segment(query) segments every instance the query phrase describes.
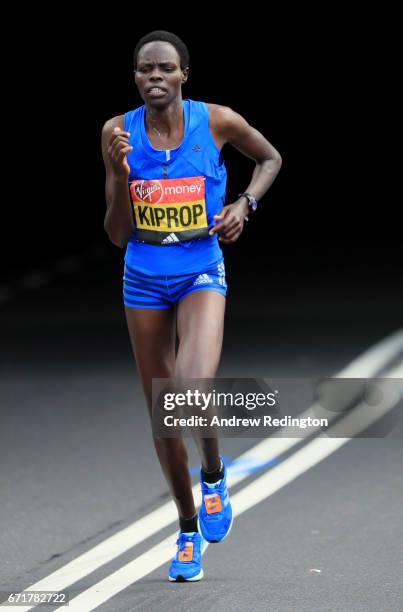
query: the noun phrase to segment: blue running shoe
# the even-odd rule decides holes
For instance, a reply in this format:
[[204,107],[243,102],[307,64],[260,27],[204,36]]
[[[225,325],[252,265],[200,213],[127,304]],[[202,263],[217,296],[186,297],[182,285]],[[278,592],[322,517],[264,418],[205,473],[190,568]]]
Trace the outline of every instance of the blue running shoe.
[[206,540],[211,543],[215,543],[220,542],[227,537],[231,529],[233,521],[232,507],[229,499],[229,495],[226,483],[227,477],[227,471],[224,462],[221,457],[224,468],[224,475],[222,479],[213,484],[207,483],[202,480],[202,471],[200,471],[200,476],[202,495],[202,501],[199,513],[198,522],[198,526],[201,533]]
[[170,581],[180,582],[193,581],[198,581],[202,579],[204,574],[201,564],[201,558],[204,548],[203,543],[203,539],[200,533],[196,532],[180,532],[176,541],[178,549],[176,554],[170,565],[168,577]]

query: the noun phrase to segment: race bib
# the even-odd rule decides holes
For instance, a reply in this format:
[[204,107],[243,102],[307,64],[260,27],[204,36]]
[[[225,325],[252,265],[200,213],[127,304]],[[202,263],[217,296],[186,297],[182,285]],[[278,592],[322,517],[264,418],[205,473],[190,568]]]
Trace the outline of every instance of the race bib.
[[182,241],[188,241],[208,237],[208,228],[205,197],[205,176],[200,176],[183,178],[151,180],[134,179],[130,184],[130,192],[134,210],[136,229],[136,239],[145,242],[163,246],[170,246]]

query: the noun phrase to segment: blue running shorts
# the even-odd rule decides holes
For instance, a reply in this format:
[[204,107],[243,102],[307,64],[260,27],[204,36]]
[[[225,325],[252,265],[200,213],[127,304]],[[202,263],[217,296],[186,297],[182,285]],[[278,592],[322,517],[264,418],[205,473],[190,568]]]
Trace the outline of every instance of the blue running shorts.
[[225,277],[225,267],[223,258],[213,264],[210,264],[196,273],[192,273],[169,275],[150,275],[133,269],[126,261],[124,265],[123,288],[124,305],[133,308],[146,308],[167,309],[178,303],[187,295],[193,292],[207,289],[212,290],[226,296],[227,290],[227,285]]

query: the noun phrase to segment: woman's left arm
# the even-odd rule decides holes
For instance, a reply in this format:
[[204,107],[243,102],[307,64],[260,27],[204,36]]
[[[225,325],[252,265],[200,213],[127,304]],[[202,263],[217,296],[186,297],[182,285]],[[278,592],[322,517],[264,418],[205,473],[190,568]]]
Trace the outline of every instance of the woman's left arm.
[[[282,161],[280,154],[273,146],[259,131],[254,128],[240,115],[228,107],[216,105],[214,115],[214,129],[224,144],[229,143],[243,154],[255,161],[255,167],[249,185],[242,192],[247,191],[257,200],[261,199],[271,186],[281,167]],[[249,212],[247,197],[241,197],[233,203],[224,206],[219,215],[215,215],[214,219],[222,222],[213,226],[209,233],[212,235],[218,231],[220,235],[219,239],[224,243],[229,244],[235,242],[242,232],[245,219]]]

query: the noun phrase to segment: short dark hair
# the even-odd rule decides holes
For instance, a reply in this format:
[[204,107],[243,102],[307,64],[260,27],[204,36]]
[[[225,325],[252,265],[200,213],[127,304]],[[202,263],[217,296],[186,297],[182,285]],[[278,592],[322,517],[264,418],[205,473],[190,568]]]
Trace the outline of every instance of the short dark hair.
[[183,41],[176,35],[170,32],[162,30],[155,30],[143,36],[138,42],[135,48],[133,58],[135,70],[137,67],[137,57],[140,49],[149,42],[158,41],[168,42],[174,46],[178,53],[180,58],[180,66],[182,71],[189,66],[189,52],[187,47]]

